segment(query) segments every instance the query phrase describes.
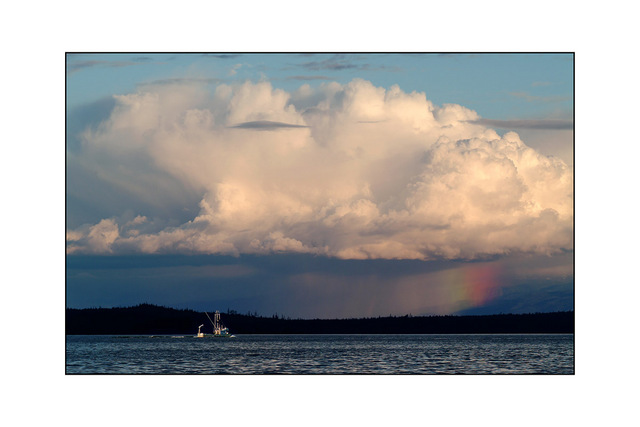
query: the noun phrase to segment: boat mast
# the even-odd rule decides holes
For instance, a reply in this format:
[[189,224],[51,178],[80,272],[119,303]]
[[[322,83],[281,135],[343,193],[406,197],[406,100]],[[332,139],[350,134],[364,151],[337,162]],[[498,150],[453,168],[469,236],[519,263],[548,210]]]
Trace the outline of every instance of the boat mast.
[[211,320],[211,318],[206,311],[205,313],[212,324],[213,328],[214,335],[221,335],[222,325],[220,321],[220,314],[217,310],[214,314],[214,320]]
[[205,312],[206,315],[211,323],[212,323],[214,335],[216,334],[216,324],[211,319],[207,312]]
[[220,315],[219,311],[216,311],[214,314],[214,327],[217,335],[219,335],[221,332],[220,319]]

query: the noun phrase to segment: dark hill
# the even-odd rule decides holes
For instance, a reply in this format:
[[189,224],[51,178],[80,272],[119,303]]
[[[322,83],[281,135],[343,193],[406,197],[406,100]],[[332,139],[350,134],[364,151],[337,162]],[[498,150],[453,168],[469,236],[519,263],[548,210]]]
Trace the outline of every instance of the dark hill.
[[[234,312],[221,314],[222,322],[235,334],[467,334],[500,333],[574,333],[574,312],[565,312],[524,314],[508,314],[469,316],[398,316],[356,319],[289,319],[238,314]],[[71,335],[132,334],[196,334],[199,325],[204,324],[203,332],[211,333],[211,324],[204,313],[191,310],[181,310],[147,304],[142,304],[134,307],[116,308],[66,309],[66,334]]]

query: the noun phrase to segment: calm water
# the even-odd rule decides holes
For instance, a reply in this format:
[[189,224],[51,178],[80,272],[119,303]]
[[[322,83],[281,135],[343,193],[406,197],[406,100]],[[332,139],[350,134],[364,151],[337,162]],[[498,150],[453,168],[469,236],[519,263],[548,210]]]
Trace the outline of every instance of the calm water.
[[66,373],[71,374],[574,374],[574,356],[573,335],[241,335],[228,339],[159,336],[67,336],[66,349]]

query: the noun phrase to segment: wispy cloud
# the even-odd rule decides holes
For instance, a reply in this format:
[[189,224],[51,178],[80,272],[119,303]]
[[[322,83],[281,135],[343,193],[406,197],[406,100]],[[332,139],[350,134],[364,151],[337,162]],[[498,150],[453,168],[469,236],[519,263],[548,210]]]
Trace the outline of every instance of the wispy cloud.
[[337,55],[330,58],[318,61],[319,60],[305,62],[300,65],[304,68],[315,71],[322,70],[338,70],[353,69],[357,69],[362,66],[354,63],[353,63],[351,59],[340,55]]
[[262,130],[274,130],[284,128],[307,128],[310,126],[292,124],[272,121],[250,121],[231,126],[228,127],[233,128],[245,129]]
[[573,98],[571,96],[563,95],[554,95],[544,96],[532,95],[526,92],[510,92],[509,95],[522,99],[526,100],[528,102],[542,102],[547,103],[558,102],[569,101]]
[[334,55],[334,56],[321,60],[310,61],[300,64],[303,68],[314,71],[326,70],[333,71],[349,70],[372,71],[383,71],[396,72],[403,71],[402,67],[395,66],[377,65],[373,65],[367,62],[358,62],[364,60],[368,57],[360,55]]
[[203,54],[202,56],[207,58],[216,59],[233,59],[242,56],[241,54]]
[[167,79],[161,79],[138,83],[138,87],[151,86],[173,85],[188,84],[215,84],[220,83],[224,80],[216,78],[169,78]]
[[116,61],[94,60],[85,60],[87,61],[69,62],[68,61],[66,71],[67,75],[69,75],[78,71],[89,68],[96,67],[100,67],[117,68],[135,65],[139,65],[139,61]]
[[139,65],[143,63],[158,62],[156,59],[150,56],[138,56],[132,57],[128,60],[124,61],[120,60],[115,61],[107,60],[88,60],[74,61],[72,54],[67,62],[66,74],[69,75],[81,70],[95,67],[118,68]]
[[322,75],[297,75],[293,76],[289,76],[284,79],[287,80],[299,80],[303,81],[310,80],[333,80],[330,77]]
[[148,56],[139,56],[131,59],[132,61],[139,62],[147,62],[154,61],[156,60],[152,57]]
[[573,121],[569,120],[503,120],[483,119],[479,119],[468,122],[475,124],[503,129],[521,129],[556,130],[573,129]]
[[237,74],[237,70],[238,70],[244,65],[240,63],[237,63],[232,66],[228,73],[229,76],[233,76]]

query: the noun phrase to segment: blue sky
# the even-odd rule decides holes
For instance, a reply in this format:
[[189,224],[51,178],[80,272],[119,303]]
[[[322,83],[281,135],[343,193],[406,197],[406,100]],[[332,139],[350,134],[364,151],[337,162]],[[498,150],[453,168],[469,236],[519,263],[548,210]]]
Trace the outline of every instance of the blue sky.
[[475,110],[484,118],[504,120],[515,119],[571,118],[573,99],[573,55],[567,54],[359,54],[75,54],[67,56],[67,107],[71,108],[113,95],[131,92],[140,85],[173,79],[211,79],[212,83],[245,80],[269,80],[274,87],[293,90],[305,83],[313,86],[328,81],[347,83],[356,76],[387,88],[396,84],[406,91],[425,92],[428,98],[437,104],[456,103]]
[[144,54],[67,54],[67,305],[74,307],[131,305],[143,302],[200,309],[228,309],[305,317],[323,317],[549,311],[573,308],[573,55],[559,54]]

